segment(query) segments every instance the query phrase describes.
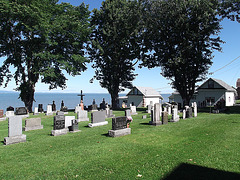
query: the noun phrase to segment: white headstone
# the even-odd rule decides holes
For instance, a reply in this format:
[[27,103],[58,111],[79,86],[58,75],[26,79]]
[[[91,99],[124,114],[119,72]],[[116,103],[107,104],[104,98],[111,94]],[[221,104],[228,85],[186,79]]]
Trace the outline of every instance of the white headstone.
[[197,103],[195,102],[193,103],[194,113],[194,117],[197,117]]
[[171,106],[168,106],[168,114],[171,115]]
[[38,107],[35,107],[34,110],[34,115],[35,115],[39,114],[38,109]]
[[48,116],[49,115],[53,115],[52,109],[52,105],[47,105],[47,111],[46,115]]
[[173,108],[173,111],[172,118],[171,122],[178,122],[179,121],[179,117],[177,108]]
[[15,115],[14,112],[15,111],[6,111],[6,117],[11,117]]
[[136,108],[136,106],[130,106],[131,114],[132,115],[137,115]]
[[88,114],[88,112],[84,110],[82,110],[80,109],[77,113],[77,120],[78,122],[83,121],[89,121]]
[[149,124],[157,126],[155,125],[161,125],[162,124],[161,120],[160,107],[160,103],[155,103],[154,106],[154,108],[151,112],[151,120],[153,120],[149,122]]
[[186,117],[186,110],[184,108],[183,113],[183,119],[187,118]]
[[65,128],[69,128],[67,127],[72,126],[72,120],[75,120],[75,116],[65,116]]
[[75,107],[75,113],[76,113],[81,110],[82,110],[81,107],[81,105],[80,107],[78,103],[78,106]]

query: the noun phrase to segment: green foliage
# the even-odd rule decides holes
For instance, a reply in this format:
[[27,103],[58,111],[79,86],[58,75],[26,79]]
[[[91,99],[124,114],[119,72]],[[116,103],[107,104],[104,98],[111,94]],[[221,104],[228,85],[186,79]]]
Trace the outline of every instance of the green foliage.
[[221,4],[219,8],[219,12],[220,16],[224,17],[222,18],[227,18],[233,21],[237,20],[240,24],[240,1],[238,0],[222,0],[221,3]]
[[[131,135],[116,138],[106,137],[106,135],[111,128],[111,119],[107,119],[109,124],[101,127],[89,128],[85,127],[89,122],[80,122],[79,125],[80,132],[56,137],[50,136],[51,131],[53,128],[53,116],[46,116],[42,114],[33,117],[41,117],[44,129],[24,132],[27,136],[27,142],[7,146],[3,146],[3,141],[0,145],[1,162],[0,169],[0,179],[107,179],[137,179],[138,174],[142,175],[142,179],[163,179],[182,163],[215,169],[223,172],[219,174],[219,179],[231,179],[230,177],[224,178],[221,175],[228,172],[240,173],[239,164],[240,155],[239,150],[240,137],[239,133],[240,123],[240,118],[239,114],[220,114],[198,113],[198,117],[189,119],[181,120],[177,123],[170,123],[158,127],[147,125],[150,120],[149,114],[147,120],[140,117],[147,114],[138,111],[138,115],[133,116],[133,121],[130,125],[131,131]],[[6,120],[0,123],[0,140],[8,136],[8,124]],[[189,177],[192,173],[190,169],[182,170],[183,179],[195,179],[202,176]],[[206,172],[200,175],[207,177],[201,179],[214,179],[215,174],[209,174]],[[124,111],[114,111],[115,116],[124,116]],[[69,112],[71,116],[76,114]]]
[[[0,0],[0,14],[0,57],[7,57],[0,68],[0,85],[7,85],[11,78],[15,79],[17,87],[16,90],[20,91],[20,98],[25,104],[27,108],[31,111],[34,98],[35,85],[40,78],[43,83],[50,84],[49,88],[51,89],[59,87],[62,88],[66,88],[66,78],[62,71],[64,70],[69,74],[74,76],[80,74],[80,72],[86,70],[85,62],[88,62],[84,57],[84,45],[88,40],[91,29],[89,27],[89,19],[90,13],[83,3],[78,8],[66,3],[58,4],[56,0],[32,0],[24,1]],[[10,70],[10,66],[13,66],[15,71],[13,74]]]
[[133,61],[141,58],[141,54],[142,48],[141,43],[142,43],[140,34],[141,26],[140,4],[136,1],[120,0],[107,0],[102,3],[102,6],[100,10],[94,9],[91,24],[96,27],[93,31],[91,38],[91,42],[89,50],[90,58],[94,63],[92,67],[96,69],[94,78],[100,81],[100,85],[108,90],[109,93],[111,94],[113,107],[116,108],[116,104],[118,93],[124,90],[124,88],[128,88],[132,87],[132,82],[135,78],[134,69],[135,71],[134,65],[137,63]]
[[170,0],[168,1],[145,1],[145,15],[146,29],[145,44],[153,53],[148,56],[142,64],[150,68],[161,66],[162,70],[162,75],[172,81],[172,86],[180,93],[186,105],[188,104],[195,90],[195,84],[199,81],[201,81],[206,78],[207,72],[212,63],[211,59],[213,58],[212,53],[213,50],[221,51],[220,44],[222,42],[218,36],[218,33],[221,28],[219,23],[220,21],[217,16],[218,1],[214,0],[209,1],[207,0],[192,0],[186,1]]

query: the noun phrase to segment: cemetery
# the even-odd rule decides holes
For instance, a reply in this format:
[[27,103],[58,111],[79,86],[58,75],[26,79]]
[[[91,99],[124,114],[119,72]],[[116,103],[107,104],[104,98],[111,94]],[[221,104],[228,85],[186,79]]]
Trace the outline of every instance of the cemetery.
[[[239,161],[240,155],[237,153],[239,148],[239,130],[240,119],[235,107],[229,109],[230,112],[234,110],[232,114],[215,114],[207,112],[199,112],[195,103],[190,107],[186,107],[183,111],[179,111],[175,105],[171,106],[171,116],[168,107],[165,112],[160,103],[156,103],[152,108],[149,114],[146,109],[138,109],[134,116],[130,109],[115,110],[111,113],[116,117],[106,117],[106,110],[94,111],[87,112],[88,121],[79,121],[78,111],[85,111],[77,108],[77,112],[73,110],[66,113],[58,111],[52,115],[30,113],[28,118],[24,118],[16,115],[9,117],[11,121],[6,120],[0,122],[0,134],[2,141],[0,148],[1,158],[2,162],[0,167],[6,169],[0,173],[1,179],[36,179],[40,178],[55,179],[62,179],[66,178],[71,179],[113,179],[119,176],[122,179],[134,179],[140,176],[147,179],[161,179],[166,177],[173,173],[175,169],[183,164],[188,164],[194,167],[202,166],[209,170],[216,169],[227,176],[232,177],[239,177]],[[106,124],[92,128],[88,128],[89,124],[97,124],[107,122]],[[127,128],[127,120],[130,116],[133,119]],[[22,131],[22,127],[29,128],[31,131]],[[204,173],[200,175],[204,178]]]

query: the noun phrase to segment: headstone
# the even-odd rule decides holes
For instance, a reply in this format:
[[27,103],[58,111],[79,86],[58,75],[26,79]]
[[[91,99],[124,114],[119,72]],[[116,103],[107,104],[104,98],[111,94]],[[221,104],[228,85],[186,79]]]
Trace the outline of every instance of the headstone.
[[167,107],[164,107],[164,111],[167,112]]
[[67,128],[65,128],[65,116],[63,115],[58,115],[54,116],[54,127],[52,131],[51,132],[52,135],[55,136],[63,135],[68,133],[69,129]]
[[3,118],[3,114],[4,114],[3,110],[0,110],[0,118]]
[[95,99],[93,99],[92,107],[92,111],[97,111],[98,109],[97,110],[97,105],[95,101]]
[[68,114],[67,111],[68,113],[68,109],[65,105],[64,107],[64,103],[62,99],[60,111],[62,111],[66,113],[64,114]]
[[72,124],[69,128],[69,132],[73,133],[81,131],[79,129],[77,120],[72,120],[71,124]]
[[150,105],[147,105],[147,113],[151,113],[152,107],[151,103]]
[[88,124],[89,128],[90,127],[100,126],[108,124],[108,121],[105,121],[106,116],[106,112],[104,109],[103,111],[99,111],[93,112],[91,114],[91,123]]
[[43,104],[38,104],[38,112],[42,113],[43,112],[44,112],[43,108]]
[[162,114],[162,124],[168,124],[168,112],[163,111]]
[[38,107],[35,107],[34,110],[34,115],[38,115],[39,114],[38,109]]
[[43,129],[43,125],[41,125],[41,118],[29,118],[31,119],[26,119],[25,122],[25,126],[24,130],[27,131],[39,129]]
[[104,97],[103,100],[101,104],[100,105],[100,110],[105,110],[106,108],[106,103]]
[[6,115],[7,119],[9,117],[15,116],[14,111],[6,111]]
[[28,113],[27,109],[25,108],[27,107],[17,107],[15,110],[15,114],[18,115],[27,115]]
[[88,112],[84,110],[82,110],[80,109],[77,113],[77,120],[78,122],[85,121],[89,121],[88,114]]
[[56,110],[56,105],[54,100],[52,106],[52,111],[55,112]]
[[156,103],[154,104],[154,108],[151,112],[151,122],[150,120],[149,124],[156,126],[163,124],[162,123],[160,120],[161,116],[160,111],[160,103]]
[[147,115],[143,115],[142,118],[142,119],[146,119],[147,117]]
[[186,110],[184,108],[183,113],[183,119],[187,118],[186,117]]
[[171,115],[171,106],[168,106],[167,110],[168,108],[168,114]]
[[192,108],[188,107],[190,108],[187,108],[186,113],[186,118],[192,118]]
[[64,116],[64,112],[60,111],[58,111],[57,110],[56,115],[60,115]]
[[179,117],[177,108],[173,108],[172,120],[171,118],[170,122],[178,122],[179,121]]
[[22,142],[26,142],[26,135],[22,134],[22,117],[17,116],[13,116],[8,118],[8,137],[5,137],[4,140],[4,144],[6,145],[18,143]]
[[76,113],[81,110],[81,108],[78,104],[75,108],[75,113]]
[[195,101],[193,104],[194,113],[194,117],[197,117],[197,103]]
[[136,106],[130,106],[131,114],[132,115],[137,115],[138,113],[136,111]]
[[72,120],[75,120],[75,116],[65,116],[65,128],[67,128],[71,126],[72,126]]
[[108,132],[110,137],[117,137],[126,135],[131,134],[131,128],[127,128],[127,117],[115,117],[117,118],[112,118],[112,130],[109,130]]
[[131,110],[125,110],[125,116],[127,117],[131,117]]
[[49,116],[49,115],[53,115],[52,109],[52,105],[47,105],[47,111],[46,115]]
[[0,110],[0,121],[5,121],[6,119],[6,117],[3,117],[4,111],[2,110]]
[[113,111],[109,109],[111,108],[107,107],[106,110],[106,118],[110,118],[115,116],[114,114],[113,116]]

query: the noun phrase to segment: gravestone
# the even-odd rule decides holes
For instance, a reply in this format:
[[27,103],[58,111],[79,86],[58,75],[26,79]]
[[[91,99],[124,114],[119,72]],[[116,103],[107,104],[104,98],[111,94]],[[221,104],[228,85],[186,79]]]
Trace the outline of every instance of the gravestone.
[[152,107],[151,103],[150,105],[147,105],[147,113],[151,113]]
[[2,110],[0,110],[0,121],[5,121],[6,119],[6,117],[3,117],[4,111]]
[[131,117],[131,110],[125,110],[125,116],[127,117]]
[[69,132],[73,133],[81,131],[79,129],[77,120],[73,119],[75,120],[72,120],[71,124],[72,124],[69,128]]
[[167,107],[168,111],[168,114],[171,115],[171,106],[169,106]]
[[167,107],[164,107],[164,111],[167,112]]
[[65,116],[65,128],[70,128],[68,127],[72,126],[72,120],[75,120],[75,116]]
[[36,107],[35,106],[33,115],[38,115],[39,114],[38,109],[38,107]]
[[26,119],[25,122],[25,126],[24,131],[28,131],[32,130],[43,129],[43,125],[41,125],[41,118],[29,118],[31,119]]
[[192,108],[188,107],[186,111],[186,118],[192,118]]
[[160,111],[160,103],[155,103],[154,106],[154,108],[151,112],[151,121],[148,123],[151,125],[157,126],[162,124],[162,122],[160,120],[161,116]]
[[89,128],[90,127],[100,126],[108,124],[108,121],[105,121],[106,115],[106,111],[104,110],[100,111],[92,112],[91,115],[91,123],[88,124]]
[[43,105],[44,104],[38,104],[38,112],[43,113],[44,112]]
[[136,106],[130,106],[131,114],[132,115],[137,115],[138,113],[136,111]]
[[17,107],[15,110],[15,115],[27,115],[28,113],[27,109],[25,108],[27,107]]
[[56,110],[56,105],[54,100],[52,106],[52,111],[55,112]]
[[104,97],[103,100],[101,104],[100,105],[100,110],[105,110],[106,108],[106,103]]
[[62,99],[60,111],[63,111],[65,113],[63,114],[68,114],[68,109],[65,105],[64,107],[64,103]]
[[147,115],[143,115],[142,118],[142,119],[146,119],[147,117]]
[[80,108],[79,103],[75,108],[75,113],[76,113],[81,110],[81,106]]
[[115,116],[114,114],[113,116],[113,111],[111,110],[110,109],[107,105],[106,110],[106,118],[110,118]]
[[3,118],[3,114],[4,114],[3,110],[0,110],[0,118]]
[[52,115],[53,115],[52,109],[52,105],[48,104],[50,105],[47,105],[47,110],[46,114],[47,116]]
[[89,113],[85,110],[81,110],[81,108],[78,112],[77,110],[77,120],[78,122],[85,121],[89,121],[88,114]]
[[4,144],[7,145],[23,142],[26,142],[26,135],[22,134],[22,117],[17,116],[13,116],[8,118],[8,137],[5,137],[4,140]]
[[[51,132],[52,136],[57,136],[67,134],[69,130],[68,128],[65,128],[65,116],[63,115],[57,115],[55,116],[54,117],[54,126],[52,131]],[[62,114],[62,113],[63,112],[59,113]]]
[[183,119],[187,118],[186,117],[186,110],[184,108],[183,113]]
[[194,117],[197,117],[197,103],[195,101],[193,104],[194,113]]
[[171,118],[170,122],[178,122],[179,121],[179,117],[177,108],[173,108],[172,120]]
[[162,114],[162,124],[168,124],[168,112],[163,111]]
[[92,107],[92,111],[97,111],[98,109],[97,110],[97,105],[95,101],[95,99],[93,99]]
[[127,118],[125,115],[124,117],[120,117],[112,118],[112,130],[109,130],[108,133],[110,137],[115,137],[124,136],[130,134],[131,134],[131,128],[127,128]]
[[14,111],[14,108],[11,106],[10,106],[5,110],[8,111]]

